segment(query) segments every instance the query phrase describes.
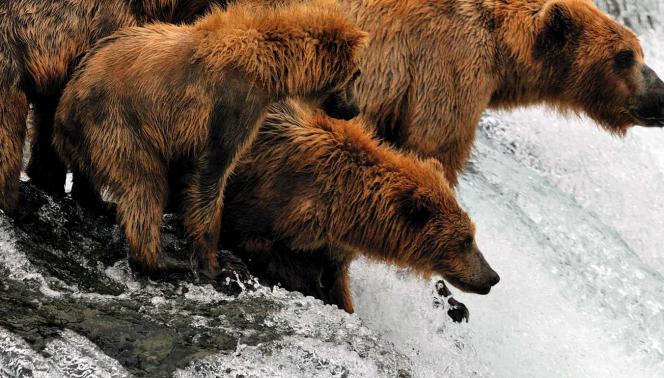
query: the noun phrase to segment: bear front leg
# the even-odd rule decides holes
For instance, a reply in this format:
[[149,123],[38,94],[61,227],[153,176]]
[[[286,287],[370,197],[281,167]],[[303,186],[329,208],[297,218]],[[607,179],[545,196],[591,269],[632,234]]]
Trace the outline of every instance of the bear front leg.
[[117,208],[118,216],[127,238],[130,249],[129,263],[132,268],[140,273],[153,277],[157,277],[162,274],[171,271],[186,271],[190,268],[188,264],[163,256],[161,244],[160,232],[163,216],[163,209],[166,199],[166,180],[153,175],[146,177],[137,177],[134,181],[128,175],[126,180],[121,184],[124,189],[118,199]]
[[[217,247],[221,224],[221,216],[223,208],[223,189],[228,171],[231,164],[230,159],[220,152],[213,151],[198,162],[198,172],[193,175],[191,183],[185,194],[184,226],[188,235],[192,241],[193,255],[197,258],[198,268],[202,273],[211,278],[217,277],[220,273],[217,256]],[[222,163],[217,165],[212,162]]]
[[29,105],[25,93],[20,90],[17,81],[21,78],[18,73],[4,66],[8,64],[7,57],[0,55],[0,92],[2,96],[0,100],[0,208],[13,216],[18,207],[18,199],[20,175],[22,167],[23,151],[26,129],[26,121],[29,109]]
[[338,305],[336,306],[350,314],[354,313],[354,310],[350,288],[349,267],[350,267],[351,259],[342,259],[341,261],[331,258],[326,270],[323,273],[323,278],[327,275],[332,275],[333,278],[331,287],[327,294],[328,299],[326,303]]
[[67,170],[65,165],[61,160],[52,147],[53,133],[53,126],[58,97],[54,96],[53,98],[40,98],[34,102],[34,110],[35,114],[33,128],[33,135],[30,159],[26,172],[29,177],[32,184],[41,189],[53,195],[64,195],[66,176]]
[[198,188],[192,190],[189,194],[192,198],[188,201],[189,205],[185,211],[185,217],[184,221],[186,230],[192,241],[193,253],[197,260],[198,267],[202,273],[211,278],[216,278],[220,273],[217,257],[217,251],[216,247],[219,239],[219,230],[221,222],[222,201],[220,188],[221,184],[219,181],[213,188],[203,189]]
[[447,145],[441,148],[441,152],[434,157],[442,164],[444,177],[452,188],[456,188],[458,184],[458,177],[462,172],[465,167],[467,161],[472,147],[472,143],[463,143]]
[[[263,116],[266,104],[255,103],[252,99],[254,94],[246,92],[246,86],[242,82],[231,85],[218,95],[211,117],[209,133],[205,152],[195,163],[195,170],[185,194],[184,226],[193,242],[192,246],[201,272],[211,278],[233,270],[232,264],[220,268],[217,254],[223,206],[223,194],[228,178],[241,156],[255,138]],[[243,90],[233,91],[235,84]]]

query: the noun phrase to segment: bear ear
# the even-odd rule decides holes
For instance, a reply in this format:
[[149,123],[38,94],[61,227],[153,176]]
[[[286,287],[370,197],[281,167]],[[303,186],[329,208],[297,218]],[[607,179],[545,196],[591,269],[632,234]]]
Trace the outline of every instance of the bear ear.
[[347,37],[348,44],[352,46],[355,50],[364,48],[368,45],[369,39],[369,33],[360,30],[356,30],[349,33]]
[[399,214],[403,217],[411,224],[417,227],[422,227],[432,218],[435,212],[434,208],[430,201],[426,197],[419,195],[414,191],[410,191],[401,195],[399,199]]
[[323,30],[317,39],[324,49],[335,55],[342,53],[347,54],[350,56],[356,56],[359,52],[365,48],[368,42],[368,34],[362,31],[352,29],[348,30],[332,29],[327,30]]
[[540,28],[537,35],[534,48],[535,57],[543,57],[563,49],[566,45],[574,40],[578,34],[578,28],[574,20],[570,9],[564,1],[555,0],[547,2],[539,13],[540,17]]
[[425,160],[425,163],[435,171],[439,173],[444,175],[445,173],[445,169],[439,159],[433,158],[429,158]]

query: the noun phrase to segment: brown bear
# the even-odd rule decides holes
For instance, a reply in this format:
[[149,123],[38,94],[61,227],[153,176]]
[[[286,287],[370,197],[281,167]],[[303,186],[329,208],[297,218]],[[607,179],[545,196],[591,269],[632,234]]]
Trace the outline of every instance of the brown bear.
[[473,145],[476,127],[483,111],[488,108],[505,109],[534,104],[545,104],[564,112],[585,113],[612,134],[623,135],[631,125],[664,126],[664,84],[644,62],[642,49],[635,34],[602,12],[590,0],[517,0],[513,1],[471,0],[408,1],[398,0],[338,0],[358,26],[369,33],[371,40],[362,64],[363,76],[358,80],[357,93],[363,115],[384,140],[427,157],[435,157],[444,164],[449,182],[454,186]]
[[[54,194],[64,194],[65,168],[53,151],[51,145],[52,124],[57,104],[62,90],[69,79],[73,67],[95,42],[121,28],[156,21],[180,23],[190,22],[207,11],[211,4],[225,5],[226,0],[13,0],[0,3],[0,118],[0,210],[13,211],[17,208],[18,183],[22,160],[22,148],[25,136],[25,126],[29,103],[33,103],[35,115],[34,122],[36,134],[33,139],[31,159],[27,172],[35,185]],[[79,185],[75,183],[73,196],[79,196]]]
[[185,267],[162,256],[159,232],[168,189],[167,183],[169,163],[183,159],[191,163],[192,171],[180,173],[188,175],[183,211],[185,227],[202,272],[214,276],[218,273],[217,250],[225,182],[239,157],[252,141],[270,103],[295,95],[318,104],[346,91],[357,72],[358,56],[365,43],[366,34],[358,30],[331,1],[322,1],[270,9],[258,7],[230,6],[227,12],[216,9],[192,25],[155,24],[147,27],[126,28],[99,42],[83,60],[64,91],[56,115],[54,131],[54,146],[63,159],[89,178],[96,190],[104,189],[117,204],[118,217],[129,242],[132,266],[145,273],[154,274]]
[[[427,157],[435,157],[444,164],[447,179],[453,186],[468,157],[481,113],[488,108],[506,108],[544,103],[560,110],[586,113],[611,132],[621,135],[632,125],[661,126],[664,122],[664,86],[655,73],[644,64],[642,50],[635,35],[597,9],[589,0],[520,0],[514,1],[466,0],[414,1],[390,0],[337,0],[360,27],[370,33],[371,40],[362,63],[363,76],[357,81],[358,98],[366,121],[384,141]],[[289,277],[287,272],[279,280],[283,282],[298,281],[292,286],[315,287],[317,283],[308,277],[326,269],[335,270],[334,263],[321,262],[321,267],[298,277]],[[290,255],[282,249],[283,258],[273,260],[271,272],[288,271],[290,266],[300,264],[297,253]],[[249,2],[285,2],[289,0],[235,0]]]
[[336,120],[292,101],[272,107],[252,148],[241,160],[227,187],[222,232],[223,243],[241,255],[258,276],[287,283],[287,287],[320,298],[349,312],[354,311],[348,285],[348,266],[355,257],[361,254],[372,259],[409,268],[426,276],[439,274],[462,290],[485,294],[499,281],[499,277],[488,265],[474,240],[475,228],[467,214],[461,209],[436,160],[424,161],[378,142],[361,122]]

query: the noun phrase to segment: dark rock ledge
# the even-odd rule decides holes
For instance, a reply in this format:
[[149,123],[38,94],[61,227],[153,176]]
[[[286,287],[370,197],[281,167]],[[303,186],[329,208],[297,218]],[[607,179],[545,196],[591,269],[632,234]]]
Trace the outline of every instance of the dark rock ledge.
[[[355,317],[302,295],[259,285],[256,280],[240,283],[230,279],[225,282],[213,282],[189,273],[157,282],[133,276],[126,261],[127,248],[120,230],[112,221],[92,217],[67,198],[54,200],[25,183],[22,187],[23,215],[14,221],[0,212],[0,376],[272,376],[410,376],[411,363],[388,343],[378,338]],[[167,252],[174,257],[187,258],[185,244],[176,237],[174,227],[168,224],[164,229]]]

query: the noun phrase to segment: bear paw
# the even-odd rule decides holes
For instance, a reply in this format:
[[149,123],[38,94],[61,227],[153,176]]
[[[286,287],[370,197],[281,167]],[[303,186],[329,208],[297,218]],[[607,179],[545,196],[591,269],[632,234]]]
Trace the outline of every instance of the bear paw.
[[237,279],[241,281],[245,281],[251,278],[251,275],[247,266],[242,260],[229,251],[222,250],[217,253],[218,268],[214,269],[204,268],[199,270],[199,272],[208,278],[214,280],[224,279],[226,278]]
[[158,257],[157,261],[151,264],[146,264],[144,260],[131,256],[129,258],[129,265],[132,270],[139,275],[147,277],[151,279],[162,279],[170,274],[177,273],[185,273],[191,271],[191,265],[186,262],[180,261],[171,257],[161,255]]
[[447,303],[451,306],[447,312],[448,315],[454,322],[459,323],[463,322],[465,320],[467,323],[469,320],[469,312],[466,306],[462,303],[457,301],[453,298],[449,298]]
[[445,299],[447,299],[447,303],[449,306],[447,313],[450,318],[456,323],[460,323],[464,321],[469,322],[469,312],[466,306],[452,297],[452,293],[446,285],[444,281],[440,280],[435,285],[434,304],[434,308],[445,307]]

